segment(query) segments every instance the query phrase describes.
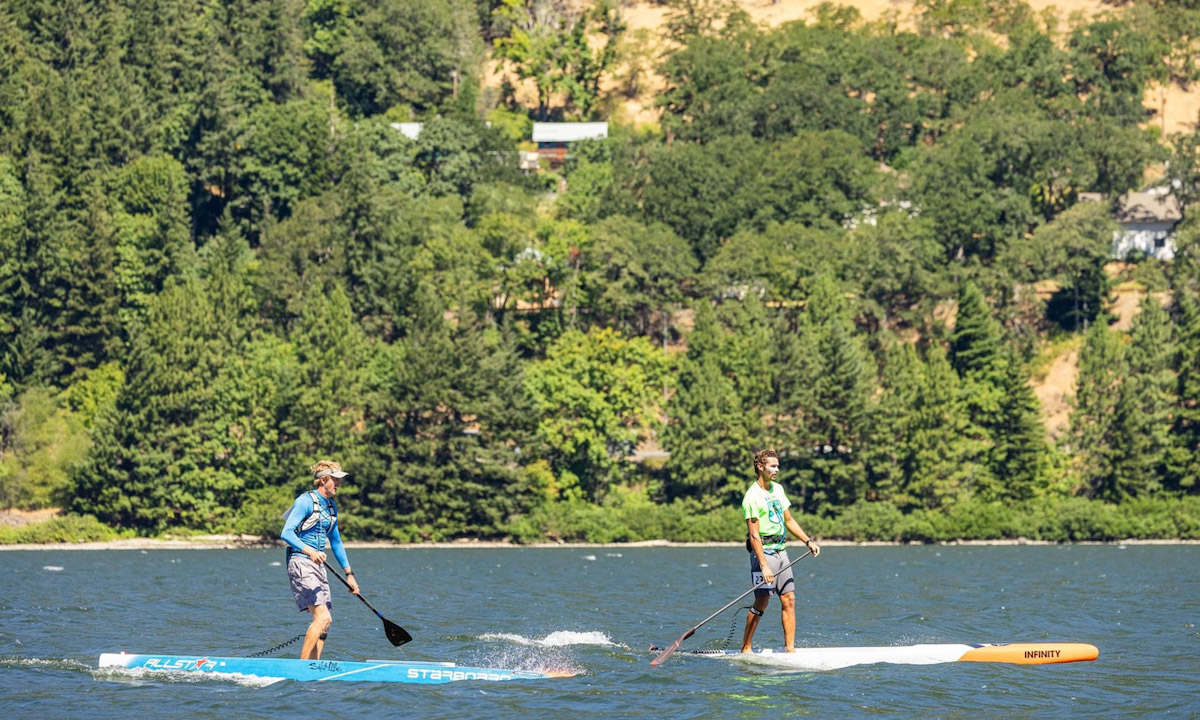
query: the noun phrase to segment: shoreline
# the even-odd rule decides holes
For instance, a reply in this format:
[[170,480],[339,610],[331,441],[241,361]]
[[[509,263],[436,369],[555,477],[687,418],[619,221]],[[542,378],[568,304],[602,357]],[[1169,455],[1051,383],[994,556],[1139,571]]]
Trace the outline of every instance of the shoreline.
[[[185,538],[134,538],[82,543],[40,543],[0,545],[0,551],[87,550],[194,550],[283,549],[282,541],[252,536],[222,535],[207,535]],[[743,542],[678,542],[663,540],[609,543],[585,543],[549,542],[522,544],[504,541],[459,540],[447,542],[405,543],[386,541],[346,541],[345,546],[350,549],[539,549],[640,548],[743,547]],[[820,541],[821,547],[888,547],[933,545],[940,546],[1036,546],[1071,545],[1200,545],[1200,540],[1182,539],[1131,539],[1107,541],[1088,541],[1064,543],[1017,538],[990,540],[966,540],[925,543],[889,541],[873,541],[859,542],[843,540]]]

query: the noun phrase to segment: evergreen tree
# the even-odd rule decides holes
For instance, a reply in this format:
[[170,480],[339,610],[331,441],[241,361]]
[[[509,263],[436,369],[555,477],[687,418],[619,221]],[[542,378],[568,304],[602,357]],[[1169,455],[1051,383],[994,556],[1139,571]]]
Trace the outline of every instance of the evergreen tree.
[[887,350],[881,380],[881,392],[871,431],[871,447],[868,462],[870,488],[866,500],[897,503],[907,482],[905,471],[906,459],[904,451],[907,446],[914,409],[923,378],[923,364],[914,345],[907,343],[899,343]]
[[992,481],[991,486],[981,483],[976,483],[976,494],[986,500],[1024,501],[1039,495],[1046,485],[1048,450],[1046,442],[1046,430],[1040,419],[1040,406],[1029,382],[1029,373],[1016,352],[1009,351],[1000,388],[1000,399],[996,423],[991,429],[993,444],[990,462]]
[[[1122,422],[1129,422],[1128,414],[1133,410],[1133,402],[1121,403],[1122,379],[1128,370],[1124,350],[1117,336],[1103,323],[1097,323],[1088,330],[1084,346],[1079,355],[1079,373],[1077,377],[1075,403],[1070,419],[1071,451],[1088,496],[1112,497],[1120,483],[1115,473],[1114,458],[1120,450],[1116,436],[1118,431],[1117,422],[1119,405],[1122,412]],[[1133,397],[1127,393],[1127,401]]]
[[953,366],[962,378],[973,376],[985,382],[995,382],[1001,375],[1003,364],[1002,335],[999,325],[993,317],[991,309],[977,285],[969,280],[960,285],[958,296],[958,311],[951,340],[951,358]]
[[981,461],[986,450],[970,420],[959,387],[960,381],[941,347],[936,345],[929,349],[912,409],[908,429],[908,440],[904,448],[905,485],[898,499],[901,506],[935,508],[951,505],[959,499],[970,495],[978,484],[991,485],[986,466]]
[[25,192],[11,160],[6,156],[0,156],[0,375],[6,374],[10,377],[18,375],[23,364],[18,347],[18,330],[22,315],[33,310],[28,303],[31,298],[26,284],[25,267],[26,254],[24,250]]
[[721,373],[714,358],[687,358],[678,371],[678,388],[668,408],[670,421],[661,434],[662,447],[671,454],[665,467],[669,477],[668,495],[672,497],[688,497],[698,499],[703,507],[722,507],[738,501],[747,484],[746,474],[738,472],[760,434],[753,431],[758,419],[740,403],[730,380]]
[[463,535],[495,536],[512,516],[528,509],[536,498],[519,479],[529,438],[528,405],[520,393],[520,376],[511,342],[476,324],[471,316],[458,317],[457,328],[446,321],[432,294],[421,292],[411,331],[403,340],[378,351],[366,409],[366,445],[362,459],[362,484],[356,494],[364,534],[402,540],[426,539],[441,540]]
[[1173,409],[1174,418],[1171,430],[1171,446],[1169,454],[1169,476],[1171,490],[1194,495],[1200,488],[1200,309],[1195,298],[1190,292],[1181,290],[1176,293],[1178,341],[1176,403]]
[[675,497],[694,497],[707,506],[716,507],[738,501],[746,483],[745,474],[739,471],[745,464],[745,459],[763,439],[762,416],[765,397],[745,398],[739,392],[738,385],[728,364],[730,357],[723,349],[739,341],[719,323],[710,303],[703,301],[696,306],[694,329],[688,337],[688,353],[680,362],[677,377],[677,389],[668,406],[669,422],[661,434],[662,445],[670,454],[666,467],[669,478],[668,494]]
[[1131,495],[1144,496],[1158,492],[1163,486],[1171,443],[1172,410],[1176,403],[1176,377],[1173,369],[1176,361],[1175,341],[1170,317],[1154,295],[1148,295],[1141,303],[1139,314],[1134,319],[1128,351],[1129,375],[1125,381],[1130,385],[1129,400],[1137,405],[1127,414],[1139,423],[1129,425],[1135,441],[1121,446],[1125,454],[1123,478]]
[[294,401],[289,408],[288,438],[293,445],[290,453],[299,467],[309,458],[330,457],[344,458],[344,464],[350,468],[362,451],[365,398],[372,351],[361,328],[355,321],[346,294],[337,286],[326,294],[313,294],[306,298],[291,336],[298,364]]
[[864,496],[866,489],[866,464],[869,453],[869,429],[874,408],[874,372],[849,316],[848,308],[838,285],[826,277],[816,279],[814,293],[809,297],[802,323],[801,336],[806,336],[814,353],[816,374],[809,379],[811,391],[809,406],[794,409],[804,426],[804,439],[811,444],[797,448],[803,499],[805,509],[810,511],[827,504],[847,505]]

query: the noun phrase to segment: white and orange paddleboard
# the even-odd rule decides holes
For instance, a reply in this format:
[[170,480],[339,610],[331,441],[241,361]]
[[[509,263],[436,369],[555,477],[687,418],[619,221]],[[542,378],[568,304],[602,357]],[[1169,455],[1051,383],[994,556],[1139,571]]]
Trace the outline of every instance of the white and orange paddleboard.
[[745,654],[730,650],[681,650],[678,654],[722,658],[791,669],[816,670],[830,670],[859,665],[882,663],[922,665],[955,662],[986,662],[1037,665],[1097,660],[1099,653],[1097,646],[1083,643],[999,643],[995,644],[923,644],[903,646],[861,647],[798,648],[792,654],[782,650],[764,649]]

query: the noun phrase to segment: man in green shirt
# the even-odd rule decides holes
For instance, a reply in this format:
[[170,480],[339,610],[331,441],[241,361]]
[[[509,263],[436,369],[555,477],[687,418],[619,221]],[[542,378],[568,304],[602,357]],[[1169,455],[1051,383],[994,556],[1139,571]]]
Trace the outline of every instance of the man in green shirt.
[[779,471],[778,455],[772,450],[761,450],[754,455],[754,465],[757,476],[756,482],[749,487],[743,499],[742,508],[748,531],[747,547],[751,552],[751,575],[754,586],[765,583],[765,587],[755,590],[755,603],[747,615],[741,653],[751,652],[753,636],[760,618],[767,607],[772,589],[780,597],[786,652],[794,652],[795,621],[794,606],[794,580],[786,550],[787,530],[803,541],[815,558],[820,552],[820,546],[808,536],[789,512],[790,504],[781,485],[774,481]]

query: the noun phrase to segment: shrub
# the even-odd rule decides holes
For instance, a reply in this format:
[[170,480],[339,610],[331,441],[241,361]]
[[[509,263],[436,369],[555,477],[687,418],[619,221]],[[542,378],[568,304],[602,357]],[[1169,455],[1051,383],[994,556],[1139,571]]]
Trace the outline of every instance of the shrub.
[[860,501],[846,508],[834,521],[827,523],[831,526],[829,531],[823,531],[821,527],[827,524],[819,521],[801,522],[802,526],[811,534],[823,536],[830,534],[835,537],[861,542],[866,541],[894,541],[900,538],[904,515],[898,508],[890,503]]
[[19,544],[78,543],[110,540],[120,536],[115,530],[101,523],[92,515],[65,515],[42,522],[29,524],[17,527],[0,527],[0,544]]

